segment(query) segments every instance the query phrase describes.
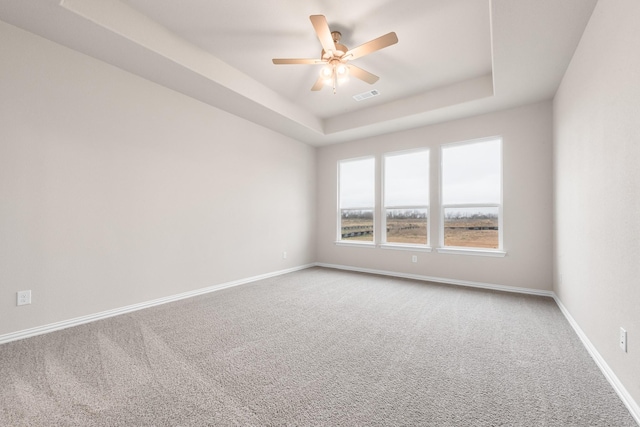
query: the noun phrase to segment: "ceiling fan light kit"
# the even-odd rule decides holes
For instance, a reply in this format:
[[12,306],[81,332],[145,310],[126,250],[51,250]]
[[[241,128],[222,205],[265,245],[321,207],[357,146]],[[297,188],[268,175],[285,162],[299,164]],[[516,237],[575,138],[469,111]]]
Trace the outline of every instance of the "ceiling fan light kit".
[[322,15],[311,15],[310,19],[323,49],[319,59],[304,58],[288,59],[277,58],[272,60],[275,65],[286,64],[325,64],[320,71],[320,76],[310,90],[319,92],[325,84],[332,85],[334,95],[336,91],[336,86],[344,81],[351,75],[370,84],[376,83],[379,77],[347,62],[349,61],[364,56],[394,44],[398,42],[397,35],[392,32],[350,50],[344,45],[340,43],[341,33],[337,31],[330,31],[326,18]]

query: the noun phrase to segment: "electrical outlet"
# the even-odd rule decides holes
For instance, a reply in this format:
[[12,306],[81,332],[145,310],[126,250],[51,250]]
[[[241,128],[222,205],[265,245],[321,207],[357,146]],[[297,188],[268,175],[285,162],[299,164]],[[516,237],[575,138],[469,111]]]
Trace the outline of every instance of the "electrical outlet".
[[413,263],[417,263],[417,255],[413,255],[412,257],[412,261]]
[[31,290],[24,290],[26,291],[21,291],[17,292],[17,306],[31,304]]
[[620,329],[620,333],[619,344],[621,349],[626,353],[627,351],[627,334],[626,330],[621,327]]
[[282,254],[282,258],[285,259],[287,258],[287,253],[285,250]]

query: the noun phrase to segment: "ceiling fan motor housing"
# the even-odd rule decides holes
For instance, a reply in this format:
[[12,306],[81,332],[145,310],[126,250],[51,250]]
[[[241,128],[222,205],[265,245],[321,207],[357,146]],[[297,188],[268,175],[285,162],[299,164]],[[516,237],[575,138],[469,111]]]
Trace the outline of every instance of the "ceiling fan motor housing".
[[339,43],[341,37],[341,33],[337,31],[333,31],[331,34],[336,48],[335,52],[328,53],[323,49],[321,53],[321,58],[324,60],[328,60],[334,57],[341,58],[349,49],[344,45]]

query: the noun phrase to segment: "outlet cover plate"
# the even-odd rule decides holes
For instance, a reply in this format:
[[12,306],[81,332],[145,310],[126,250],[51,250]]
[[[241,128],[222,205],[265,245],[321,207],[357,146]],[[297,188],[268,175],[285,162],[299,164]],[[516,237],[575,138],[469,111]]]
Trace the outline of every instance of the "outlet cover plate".
[[31,290],[24,290],[26,291],[21,291],[17,292],[17,306],[31,304]]
[[627,333],[625,329],[621,327],[620,330],[620,335],[619,344],[621,349],[625,352],[627,352]]

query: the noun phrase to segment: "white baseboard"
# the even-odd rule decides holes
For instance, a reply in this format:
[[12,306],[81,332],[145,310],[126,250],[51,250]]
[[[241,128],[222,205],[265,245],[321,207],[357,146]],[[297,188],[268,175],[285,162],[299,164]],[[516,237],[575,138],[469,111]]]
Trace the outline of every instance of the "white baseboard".
[[600,354],[593,345],[554,292],[553,298],[563,314],[570,324],[595,362],[629,411],[636,422],[640,426],[640,407],[635,401]]
[[320,263],[314,265],[321,267],[344,270],[367,273],[426,281],[470,287],[509,292],[550,297],[554,296],[553,291],[508,286],[495,284],[467,281],[429,276],[420,275],[380,270],[361,268],[343,265]]
[[151,307],[216,291],[261,280],[297,271],[312,267],[316,264],[308,264],[284,270],[273,272],[225,283],[152,300],[119,308],[79,317],[2,335],[0,335],[0,344],[31,337],[67,328],[103,319]]

